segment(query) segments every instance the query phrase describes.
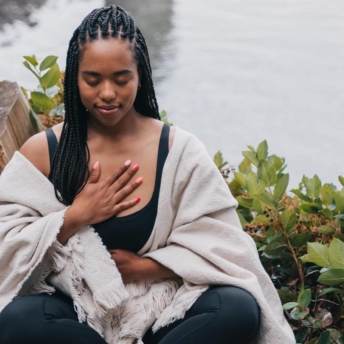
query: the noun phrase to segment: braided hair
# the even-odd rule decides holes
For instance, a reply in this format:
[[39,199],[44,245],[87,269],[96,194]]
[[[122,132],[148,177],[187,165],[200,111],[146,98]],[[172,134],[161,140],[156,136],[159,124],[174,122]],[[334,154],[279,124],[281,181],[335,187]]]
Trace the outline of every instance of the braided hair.
[[75,197],[84,187],[89,177],[88,163],[90,158],[90,154],[87,142],[87,131],[86,110],[81,101],[77,82],[79,62],[83,54],[85,44],[100,39],[116,38],[128,41],[131,45],[132,51],[139,70],[141,87],[138,91],[134,104],[135,110],[146,116],[158,119],[160,118],[152,77],[150,61],[147,47],[143,36],[129,13],[119,6],[110,6],[94,10],[84,18],[81,24],[74,32],[69,44],[67,55],[64,84],[65,119],[59,144],[54,157],[49,178],[53,182],[57,199],[66,205],[71,205]]

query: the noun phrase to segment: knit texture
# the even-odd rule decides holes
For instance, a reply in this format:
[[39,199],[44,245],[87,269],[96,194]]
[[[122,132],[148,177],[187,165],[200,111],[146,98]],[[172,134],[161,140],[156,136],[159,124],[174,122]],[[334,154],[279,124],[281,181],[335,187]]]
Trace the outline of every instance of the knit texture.
[[197,299],[211,285],[233,285],[244,289],[251,293],[258,303],[261,311],[261,326],[254,344],[295,344],[294,335],[284,316],[278,295],[269,277],[261,265],[254,241],[242,229],[235,209],[238,204],[231,194],[227,185],[208,154],[204,146],[196,137],[180,128],[176,128],[174,141],[164,166],[159,197],[158,213],[154,228],[148,241],[138,254],[155,260],[180,275],[183,281],[142,281],[124,286],[115,264],[92,227],[83,228],[62,247],[55,239],[62,225],[66,207],[57,201],[51,183],[26,159],[17,151],[0,178],[0,312],[15,296],[41,292],[53,292],[54,288],[46,284],[46,278],[54,286],[72,297],[80,322],[85,320],[110,343],[140,344],[145,331],[154,323],[154,331],[182,317]]

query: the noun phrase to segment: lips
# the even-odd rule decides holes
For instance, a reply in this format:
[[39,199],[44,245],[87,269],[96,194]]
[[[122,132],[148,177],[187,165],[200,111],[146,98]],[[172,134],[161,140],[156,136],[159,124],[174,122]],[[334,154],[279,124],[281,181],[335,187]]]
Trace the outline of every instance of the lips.
[[110,105],[106,106],[96,106],[96,108],[101,114],[106,115],[112,115],[116,113],[118,111],[119,107],[114,105]]

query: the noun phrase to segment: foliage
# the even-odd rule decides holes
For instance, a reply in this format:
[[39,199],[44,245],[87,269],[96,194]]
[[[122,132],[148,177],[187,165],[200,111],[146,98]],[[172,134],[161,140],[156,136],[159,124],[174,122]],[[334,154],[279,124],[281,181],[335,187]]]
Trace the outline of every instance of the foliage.
[[50,127],[62,121],[64,116],[63,91],[63,81],[64,73],[61,72],[57,62],[57,56],[48,56],[39,63],[34,55],[32,56],[24,56],[25,61],[23,62],[24,66],[32,72],[39,81],[38,89],[30,92],[22,87],[21,89],[28,100],[31,110],[31,118],[35,121],[38,126],[45,128]]
[[[231,171],[226,165],[219,151],[215,156],[214,161],[227,180],[229,187],[239,204],[237,211],[242,225],[247,234],[253,238],[257,246],[262,264],[272,280],[279,294],[288,320],[294,331],[297,343],[339,343],[344,344],[344,304],[343,300],[344,268],[344,188],[338,192],[333,184],[323,184],[316,174],[312,179],[304,176],[298,188],[287,193],[289,174],[285,172],[286,167],[284,159],[274,155],[268,155],[268,142],[262,141],[256,149],[248,145],[249,150],[242,152],[244,158],[237,171],[233,171],[233,179],[228,182],[228,176]],[[344,185],[344,177],[339,177],[340,184]]]

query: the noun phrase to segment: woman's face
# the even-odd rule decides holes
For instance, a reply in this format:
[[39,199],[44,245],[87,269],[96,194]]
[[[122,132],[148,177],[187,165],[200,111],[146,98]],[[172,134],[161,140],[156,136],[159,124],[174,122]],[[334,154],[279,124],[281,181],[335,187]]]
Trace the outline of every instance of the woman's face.
[[139,78],[136,61],[134,59],[133,53],[128,42],[115,38],[111,38],[107,40],[101,39],[86,44],[82,57],[79,63],[78,76],[78,83],[81,100],[83,104],[96,121],[106,126],[112,126],[121,121],[126,114],[134,111],[133,104],[136,97],[139,82]]

